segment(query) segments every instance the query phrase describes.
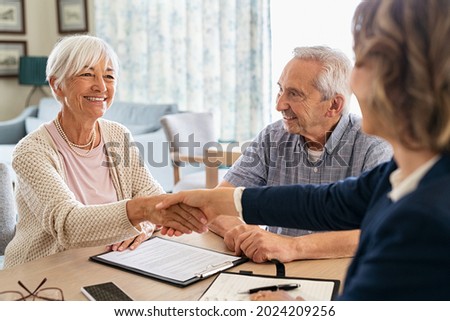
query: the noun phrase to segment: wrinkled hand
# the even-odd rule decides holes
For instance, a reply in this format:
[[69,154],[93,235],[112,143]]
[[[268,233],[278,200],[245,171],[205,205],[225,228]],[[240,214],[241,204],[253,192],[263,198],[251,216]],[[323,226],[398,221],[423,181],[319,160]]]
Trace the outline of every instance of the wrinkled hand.
[[187,207],[183,207],[176,203],[163,209],[156,209],[155,205],[159,203],[170,194],[162,194],[162,195],[139,197],[131,200],[127,202],[127,213],[131,223],[135,225],[143,221],[148,221],[162,226],[171,228],[181,234],[185,233],[187,234],[193,231],[201,233],[207,230],[206,224],[207,220],[204,214],[199,210],[195,208],[190,208],[186,211]]
[[292,301],[296,300],[300,301],[304,301],[304,299],[300,296],[296,296],[298,297],[294,298],[285,291],[281,290],[277,291],[260,291],[251,295],[250,298],[253,301]]
[[208,225],[209,230],[222,237],[224,237],[226,233],[234,228],[234,227],[245,224],[239,217],[234,216],[222,215],[221,215],[216,218],[210,223]]
[[[208,224],[208,229],[219,236],[224,237],[225,233],[235,227],[239,225],[246,224],[238,217],[236,216],[222,215],[217,216],[212,222]],[[163,227],[161,230],[161,234],[171,236],[176,235],[174,236],[179,236],[179,232],[172,229]],[[187,207],[187,205],[181,203],[180,206]]]
[[250,225],[244,224],[236,227],[224,234],[224,242],[230,250],[235,252],[236,255],[241,255],[243,254],[255,262],[259,263],[271,260],[272,259],[277,259],[281,262],[290,262],[296,259],[296,252],[295,248],[296,244],[296,239],[292,237],[282,236],[266,231],[255,225]]
[[[156,205],[156,210],[161,210],[169,208],[170,206],[182,203],[191,207],[192,208],[197,208],[198,212],[192,213],[192,218],[202,222],[201,218],[207,217],[207,222],[210,222],[219,215],[228,215],[237,216],[238,214],[235,209],[233,196],[234,188],[217,188],[213,189],[197,190],[184,191],[173,194],[166,194],[162,202]],[[163,224],[163,225],[167,226],[169,225]]]
[[[163,216],[164,215],[166,219],[170,220],[172,217],[176,217],[176,219],[161,224],[162,226],[161,232],[164,236],[166,230],[170,230],[169,236],[176,235],[174,236],[179,236],[183,234],[189,234],[193,231],[200,233],[208,231],[206,224],[206,219],[203,213],[199,209],[191,207],[181,203],[173,205],[166,209],[160,210]],[[182,226],[178,226],[178,220],[181,220]],[[184,230],[184,226],[188,228],[188,231]]]
[[[170,227],[162,226],[160,230],[160,232],[162,235],[166,235],[171,237],[174,236],[180,236],[184,234],[184,233],[175,229]],[[174,205],[173,205],[168,209],[175,207],[179,207],[183,210],[189,213],[197,211],[199,211],[198,209],[191,207],[182,203]],[[205,232],[208,230],[206,226],[204,226],[203,232]]]
[[140,228],[141,232],[138,236],[125,240],[124,241],[115,243],[109,246],[107,246],[107,250],[118,251],[122,251],[128,248],[132,250],[136,249],[140,244],[151,237],[155,229],[155,225],[147,221],[140,223],[138,228],[139,230]]

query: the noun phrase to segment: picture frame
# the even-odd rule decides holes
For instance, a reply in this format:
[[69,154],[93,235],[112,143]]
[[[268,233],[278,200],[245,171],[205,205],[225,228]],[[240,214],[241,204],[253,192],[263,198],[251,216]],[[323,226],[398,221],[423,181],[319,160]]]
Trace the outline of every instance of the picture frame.
[[24,0],[0,0],[0,33],[11,34],[25,34],[25,9]]
[[19,66],[20,56],[27,56],[27,43],[24,41],[0,41],[0,77],[17,77],[19,72]]
[[88,31],[87,0],[56,0],[57,6],[58,30],[60,34],[77,33],[84,33]]

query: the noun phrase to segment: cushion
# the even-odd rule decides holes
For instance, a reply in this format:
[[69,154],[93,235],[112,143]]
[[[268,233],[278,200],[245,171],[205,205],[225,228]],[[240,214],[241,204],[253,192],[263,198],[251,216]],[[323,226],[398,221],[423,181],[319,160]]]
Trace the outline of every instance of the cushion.
[[139,125],[127,124],[126,126],[130,131],[133,136],[138,135],[144,134],[155,131],[154,126],[143,125]]
[[42,124],[46,122],[48,122],[36,117],[27,117],[25,120],[25,129],[27,134],[35,130]]
[[177,105],[173,104],[146,104],[115,101],[111,106],[109,110],[105,113],[104,118],[118,122],[129,128],[133,135],[146,133],[155,131],[161,128],[160,122],[160,118],[165,115],[177,112]]
[[59,103],[55,98],[51,97],[46,97],[48,98],[42,98],[39,103],[38,113],[37,117],[46,122],[54,119],[58,113],[60,111],[61,107]]

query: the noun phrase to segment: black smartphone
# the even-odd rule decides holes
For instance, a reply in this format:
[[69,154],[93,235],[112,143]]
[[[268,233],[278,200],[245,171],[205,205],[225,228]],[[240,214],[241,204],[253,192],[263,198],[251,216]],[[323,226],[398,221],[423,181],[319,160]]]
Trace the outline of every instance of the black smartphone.
[[134,301],[128,295],[115,284],[112,282],[105,282],[107,283],[96,284],[82,287],[81,292],[91,301]]

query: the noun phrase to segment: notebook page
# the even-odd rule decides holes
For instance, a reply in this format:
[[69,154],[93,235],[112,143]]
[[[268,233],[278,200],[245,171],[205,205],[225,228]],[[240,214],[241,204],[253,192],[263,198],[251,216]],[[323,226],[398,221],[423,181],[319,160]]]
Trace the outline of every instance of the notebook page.
[[334,285],[332,281],[322,280],[324,281],[283,278],[274,278],[246,275],[236,274],[220,273],[208,289],[199,300],[202,301],[243,301],[250,300],[250,294],[238,294],[253,288],[291,283],[301,284],[299,288],[289,291],[289,294],[294,297],[299,295],[308,301],[331,301]]
[[239,259],[238,257],[195,247],[173,241],[169,241],[161,238],[155,237],[143,243],[136,249],[132,251],[114,252],[110,252],[97,256],[109,261],[150,273],[179,281],[186,281],[196,276],[196,274],[201,273],[206,269]]

